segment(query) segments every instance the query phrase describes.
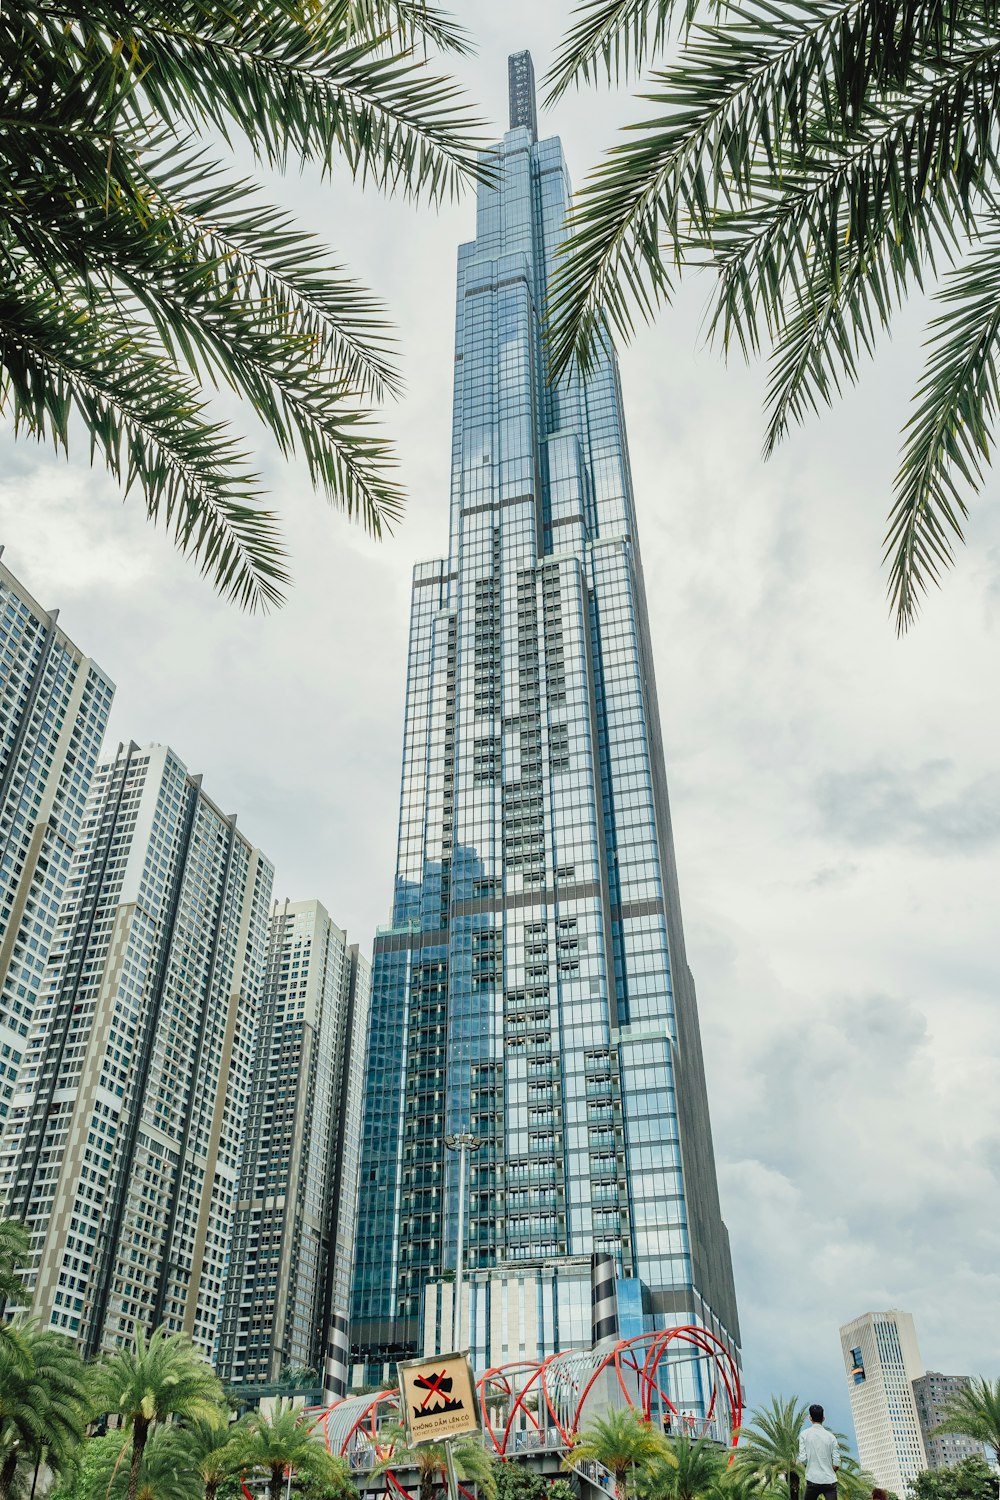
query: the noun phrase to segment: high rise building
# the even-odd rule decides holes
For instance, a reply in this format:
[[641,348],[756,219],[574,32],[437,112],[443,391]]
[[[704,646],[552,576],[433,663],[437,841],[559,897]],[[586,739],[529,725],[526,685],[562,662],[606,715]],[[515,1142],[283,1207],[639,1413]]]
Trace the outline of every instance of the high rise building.
[[0,561],[0,1124],[6,1115],[37,999],[94,769],[110,711],[114,686],[104,673],[59,628],[56,611],[46,612]]
[[[459,248],[449,555],[414,570],[397,866],[391,925],[376,936],[353,1324],[353,1360],[371,1378],[398,1360],[450,1340],[448,1275],[456,1264],[459,1155],[446,1149],[446,1136],[471,1131],[464,1330],[480,1368],[503,1358],[512,1318],[528,1357],[591,1342],[591,1256],[611,1255],[621,1298],[640,1331],[693,1320],[737,1347],[738,1327],[729,1245],[719,1206],[694,986],[685,954],[647,616],[616,358],[608,346],[586,375],[547,385],[542,326],[545,292],[561,237],[570,186],[559,140],[537,141],[531,57],[521,52],[510,61],[511,128],[489,157],[497,177],[479,186],[476,240]],[[678,1392],[693,1410],[700,1391]]]
[[845,1362],[860,1465],[874,1476],[877,1484],[903,1498],[907,1480],[928,1466],[912,1383],[924,1375],[913,1318],[908,1312],[892,1308],[884,1312],[867,1312],[839,1329]]
[[935,1432],[945,1417],[947,1404],[960,1394],[969,1384],[969,1376],[949,1376],[936,1371],[929,1371],[913,1380],[913,1390],[928,1467],[932,1469],[950,1467],[971,1456],[984,1457],[983,1445],[959,1434]]
[[370,967],[317,900],[276,904],[271,920],[259,1030],[219,1344],[218,1369],[227,1383],[246,1384],[275,1382],[292,1367],[316,1369],[330,1396],[342,1396],[347,1388],[351,1266],[353,1262],[364,1060],[370,993]]
[[215,1339],[247,1096],[273,876],[271,865],[209,798],[169,748],[130,745],[96,769],[47,972],[0,1151],[0,1188],[12,1213],[25,1217],[31,1232],[34,1308],[48,1323],[77,1337],[88,1355],[130,1341],[136,1325],[186,1331],[209,1352]]

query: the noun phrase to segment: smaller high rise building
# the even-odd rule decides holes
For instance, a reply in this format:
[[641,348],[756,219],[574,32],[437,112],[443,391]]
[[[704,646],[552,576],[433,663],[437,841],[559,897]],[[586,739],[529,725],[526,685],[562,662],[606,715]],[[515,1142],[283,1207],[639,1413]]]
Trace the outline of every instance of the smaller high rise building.
[[365,1043],[370,999],[370,967],[317,900],[276,905],[271,919],[259,1032],[217,1362],[222,1378],[234,1385],[276,1382],[293,1367],[314,1368],[331,1398],[345,1395],[348,1376],[350,1283],[354,1249]]
[[0,1124],[5,1119],[41,986],[59,908],[84,815],[84,807],[110,711],[114,688],[107,675],[60,630],[57,611],[45,611],[0,561]]
[[913,1381],[913,1389],[928,1466],[933,1469],[950,1467],[971,1456],[983,1456],[983,1446],[962,1435],[937,1433],[936,1429],[946,1416],[946,1407],[969,1383],[968,1376],[949,1376],[936,1371],[929,1371]]
[[77,1338],[88,1356],[131,1342],[136,1326],[186,1332],[209,1353],[214,1347],[244,1122],[273,878],[271,865],[209,798],[169,747],[130,745],[96,770],[43,984],[0,1152],[0,1188],[9,1211],[25,1219],[31,1232],[33,1308],[48,1324]]
[[840,1328],[860,1465],[873,1475],[877,1484],[904,1499],[907,1481],[928,1466],[912,1382],[924,1375],[913,1317],[907,1312],[892,1308],[884,1312],[867,1312]]

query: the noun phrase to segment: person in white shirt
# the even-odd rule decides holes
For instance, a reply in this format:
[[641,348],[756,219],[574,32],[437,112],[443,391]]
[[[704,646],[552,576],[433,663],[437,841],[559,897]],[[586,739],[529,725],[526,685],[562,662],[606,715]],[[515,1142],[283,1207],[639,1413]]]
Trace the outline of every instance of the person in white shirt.
[[809,1406],[810,1426],[802,1432],[799,1443],[798,1460],[805,1468],[806,1489],[805,1500],[837,1500],[837,1474],[841,1456],[839,1439],[824,1426],[824,1408],[817,1403]]

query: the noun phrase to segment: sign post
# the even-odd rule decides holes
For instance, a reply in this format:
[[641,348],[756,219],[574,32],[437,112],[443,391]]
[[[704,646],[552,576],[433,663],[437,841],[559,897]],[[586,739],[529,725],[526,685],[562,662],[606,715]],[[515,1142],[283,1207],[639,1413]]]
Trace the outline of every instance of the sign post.
[[450,1500],[459,1500],[457,1477],[452,1449],[453,1440],[464,1436],[481,1435],[482,1425],[474,1377],[468,1353],[455,1353],[402,1362],[398,1366],[401,1406],[409,1447],[432,1443],[444,1443]]

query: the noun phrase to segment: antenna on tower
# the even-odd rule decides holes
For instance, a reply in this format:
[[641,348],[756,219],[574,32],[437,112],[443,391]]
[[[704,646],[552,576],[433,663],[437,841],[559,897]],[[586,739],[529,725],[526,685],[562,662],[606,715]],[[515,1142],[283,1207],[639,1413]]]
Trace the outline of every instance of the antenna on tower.
[[530,52],[526,50],[511,54],[508,59],[510,128],[526,127],[530,131],[532,140],[537,140],[537,110],[534,68]]

